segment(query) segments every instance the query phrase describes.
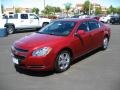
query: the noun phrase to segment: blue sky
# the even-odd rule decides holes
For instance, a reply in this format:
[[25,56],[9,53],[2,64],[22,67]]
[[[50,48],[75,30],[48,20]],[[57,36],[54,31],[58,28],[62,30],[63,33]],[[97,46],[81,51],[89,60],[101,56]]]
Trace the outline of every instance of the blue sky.
[[[4,6],[5,7],[12,7],[14,3],[15,8],[16,7],[20,7],[18,6],[23,7],[30,7],[31,8],[36,7],[40,9],[41,11],[44,7],[44,0],[4,0],[0,0],[1,2]],[[45,0],[46,1],[46,5],[57,6],[62,7],[60,8],[64,8],[64,4],[68,2],[72,3],[73,8],[77,3],[84,3],[85,0]],[[89,0],[92,2],[98,3],[102,5],[103,6],[109,7],[110,5],[114,5],[112,6],[116,7],[120,6],[120,0]]]

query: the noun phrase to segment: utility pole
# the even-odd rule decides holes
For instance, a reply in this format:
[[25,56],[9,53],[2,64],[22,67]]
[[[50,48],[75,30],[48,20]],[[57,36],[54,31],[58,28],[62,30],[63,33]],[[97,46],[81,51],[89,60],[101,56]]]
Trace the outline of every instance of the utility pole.
[[2,17],[2,8],[1,10],[2,1],[0,0],[0,20]]
[[45,3],[46,5],[45,0],[44,1],[44,10],[45,8]]
[[95,6],[95,2],[94,4],[94,9],[93,7],[94,15],[95,15],[96,10]]
[[89,1],[89,16],[91,13],[91,4],[90,0]]
[[12,0],[13,4],[13,11],[15,14],[15,7],[14,0]]

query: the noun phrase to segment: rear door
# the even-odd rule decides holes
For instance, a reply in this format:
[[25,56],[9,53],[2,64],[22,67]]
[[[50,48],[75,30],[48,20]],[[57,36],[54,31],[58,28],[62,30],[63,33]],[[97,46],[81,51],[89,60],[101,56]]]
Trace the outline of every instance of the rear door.
[[104,32],[103,29],[104,29],[99,22],[94,20],[90,20],[88,23],[89,27],[90,31],[89,29],[90,37],[92,40],[92,48],[96,48],[101,46],[103,41],[104,36]]
[[28,17],[28,14],[22,14],[20,15],[21,21],[21,28],[29,28],[30,26],[30,21]]

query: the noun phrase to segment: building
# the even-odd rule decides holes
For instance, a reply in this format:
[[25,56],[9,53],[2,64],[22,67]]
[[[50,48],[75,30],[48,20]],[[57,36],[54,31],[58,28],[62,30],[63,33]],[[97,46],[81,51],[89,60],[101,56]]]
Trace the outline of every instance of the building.
[[103,14],[107,14],[107,12],[108,8],[107,8],[103,6],[102,5],[101,10]]
[[82,13],[83,9],[83,4],[76,4],[74,11],[74,12],[79,14]]
[[[97,8],[101,8],[101,12],[102,14],[106,14],[107,12],[107,8],[103,6],[99,5],[101,4],[94,3],[92,4],[93,10],[92,8],[91,13],[95,13],[95,9]],[[79,14],[83,14],[83,4],[76,4],[74,11],[75,13]]]
[[19,12],[24,13],[28,13],[32,12],[32,9],[31,8],[27,8],[17,7],[13,8],[15,7],[11,8],[5,8],[4,10],[4,14],[8,14],[6,15],[10,14],[14,14],[14,13],[18,8],[19,10]]

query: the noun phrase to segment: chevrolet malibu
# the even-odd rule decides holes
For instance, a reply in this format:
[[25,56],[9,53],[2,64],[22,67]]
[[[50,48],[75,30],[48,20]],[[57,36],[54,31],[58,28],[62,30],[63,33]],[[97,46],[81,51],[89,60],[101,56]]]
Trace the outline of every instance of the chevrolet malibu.
[[14,43],[11,48],[12,52],[12,56],[14,65],[20,68],[30,70],[38,70],[43,71],[54,70],[57,72],[61,72],[65,71],[70,67],[71,61],[72,61],[79,57],[88,53],[93,50],[97,49],[98,48],[102,48],[103,50],[107,49],[110,37],[110,28],[106,26],[102,23],[96,20],[92,19],[60,19],[62,20],[58,20],[51,22],[51,23],[40,30],[30,35],[24,37],[14,42]]

